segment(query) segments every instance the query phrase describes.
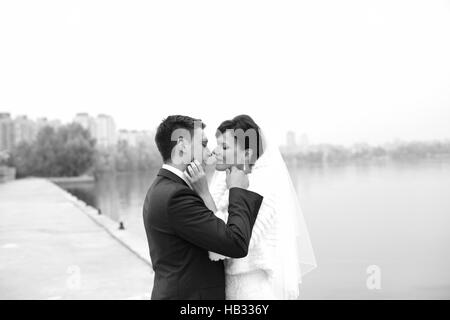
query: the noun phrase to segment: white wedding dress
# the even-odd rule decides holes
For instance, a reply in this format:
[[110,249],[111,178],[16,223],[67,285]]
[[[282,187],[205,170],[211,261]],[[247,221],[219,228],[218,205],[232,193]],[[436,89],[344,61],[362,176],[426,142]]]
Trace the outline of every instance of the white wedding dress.
[[[237,259],[232,259],[209,251],[210,260],[216,261],[220,259],[224,259],[226,283],[226,300],[266,300],[299,299],[299,286],[304,275],[316,267],[316,261],[307,230],[294,188],[285,164],[278,149],[274,144],[270,144],[263,138],[264,153],[256,162],[249,176],[249,189],[263,196],[264,198],[253,228],[247,257]],[[228,216],[228,202],[229,192],[226,185],[226,173],[216,171],[211,181],[211,193],[217,208],[216,216],[227,222]]]

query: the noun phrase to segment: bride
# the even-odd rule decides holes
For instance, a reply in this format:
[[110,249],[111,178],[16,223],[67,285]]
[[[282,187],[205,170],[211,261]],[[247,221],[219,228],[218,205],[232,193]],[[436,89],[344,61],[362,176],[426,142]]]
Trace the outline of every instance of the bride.
[[[225,177],[234,165],[248,174],[249,190],[256,192],[264,197],[262,204],[253,228],[247,256],[239,259],[229,258],[213,252],[209,252],[209,258],[214,261],[224,260],[226,285],[226,300],[244,300],[299,299],[299,286],[304,275],[317,266],[308,233],[293,185],[286,167],[276,144],[272,143],[250,116],[241,115],[230,120],[224,121],[216,131],[217,146],[213,152],[216,158],[215,171],[210,184],[210,192],[214,203],[205,199],[205,204],[220,218],[226,222],[228,214],[228,191]],[[195,189],[196,172],[190,171],[190,179]]]

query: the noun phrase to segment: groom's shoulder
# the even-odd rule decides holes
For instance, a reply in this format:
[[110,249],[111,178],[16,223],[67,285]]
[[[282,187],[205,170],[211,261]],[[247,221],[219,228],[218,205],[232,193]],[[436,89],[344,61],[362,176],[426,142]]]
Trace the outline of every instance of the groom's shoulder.
[[173,181],[164,177],[158,177],[154,182],[150,188],[148,192],[148,196],[153,197],[160,198],[158,199],[165,198],[165,199],[172,198],[175,194],[182,193],[193,193],[193,191],[186,185],[179,183]]

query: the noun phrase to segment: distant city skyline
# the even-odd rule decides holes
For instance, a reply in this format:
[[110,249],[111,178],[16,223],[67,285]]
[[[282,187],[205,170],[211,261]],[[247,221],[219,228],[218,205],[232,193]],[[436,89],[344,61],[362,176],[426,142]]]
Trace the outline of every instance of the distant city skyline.
[[60,126],[71,123],[77,123],[90,133],[91,137],[96,140],[96,147],[105,148],[116,146],[119,141],[126,141],[130,146],[135,147],[144,139],[150,139],[151,133],[148,131],[126,130],[117,128],[113,117],[105,114],[99,114],[95,117],[87,113],[77,113],[71,121],[64,122],[59,119],[49,119],[46,117],[39,117],[35,119],[23,114],[19,115],[14,115],[8,112],[0,112],[0,151],[11,151],[22,142],[33,143],[37,136],[39,131],[45,126],[50,126],[57,130]]
[[[31,142],[36,136],[39,129],[46,125],[56,128],[62,124],[77,123],[90,132],[91,136],[97,140],[97,146],[104,147],[115,146],[118,141],[126,141],[131,146],[136,147],[141,140],[146,139],[153,138],[156,127],[150,130],[144,130],[128,128],[119,128],[116,124],[115,118],[110,115],[101,113],[96,115],[85,112],[78,112],[73,115],[72,119],[65,121],[59,119],[42,116],[33,118],[26,114],[15,114],[0,110],[0,149],[9,149],[22,141],[26,141]],[[401,142],[416,141],[431,141],[433,140],[446,141],[450,140],[449,138],[435,139],[404,139],[396,138],[376,143],[360,140],[349,144],[341,143],[335,143],[327,141],[311,141],[308,133],[304,132],[286,129],[277,141],[279,146],[303,148],[324,143],[354,147],[361,144],[380,145],[397,144]],[[10,124],[4,123],[8,116],[10,120]],[[10,125],[9,129],[6,127]]]
[[117,127],[125,129],[152,130],[169,114],[183,114],[204,119],[210,138],[221,121],[245,113],[274,131],[278,143],[284,142],[287,130],[308,134],[311,144],[324,142],[347,145],[363,141],[373,144],[394,140],[429,140],[450,138],[450,8],[449,1],[382,0],[378,1],[294,1],[285,3],[252,1],[219,3],[155,2],[126,3],[99,0],[60,3],[25,1],[5,1],[0,3],[0,109],[15,114],[27,114],[32,118],[43,116],[70,121],[75,113],[110,114],[116,121]]
[[[141,131],[155,131],[162,119],[172,114],[182,114],[202,119],[207,125],[206,131],[210,139],[214,137],[217,126],[223,121],[243,113],[250,114],[264,129],[270,127],[270,131],[279,145],[286,143],[286,134],[290,131],[295,132],[299,140],[301,135],[307,135],[309,142],[314,144],[325,143],[339,144],[348,146],[358,143],[364,142],[374,145],[378,145],[398,140],[402,141],[425,140],[443,140],[450,139],[450,101],[449,107],[440,111],[434,111],[434,115],[426,111],[422,112],[416,111],[415,117],[409,117],[407,113],[390,111],[399,118],[404,117],[395,124],[394,119],[386,114],[384,123],[380,118],[371,120],[369,116],[364,115],[364,110],[353,115],[349,115],[346,120],[335,116],[323,120],[328,123],[334,118],[336,124],[317,128],[312,125],[302,125],[308,122],[303,118],[296,127],[295,118],[302,118],[298,112],[269,115],[270,113],[248,112],[252,110],[219,110],[215,113],[207,111],[203,115],[201,111],[191,112],[176,108],[171,113],[167,108],[155,109],[133,119],[128,116],[124,118],[120,112],[108,113],[101,109],[95,112],[87,110],[81,112],[75,111],[70,115],[66,115],[66,111],[62,114],[54,112],[41,115],[32,109],[29,113],[20,113],[3,108],[0,111],[20,115],[26,115],[31,119],[38,119],[44,117],[50,119],[57,119],[66,123],[73,121],[74,114],[81,113],[87,113],[93,116],[101,114],[108,114],[113,117],[118,130]],[[320,121],[317,114],[312,122],[316,123]],[[142,125],[143,118],[147,119],[148,125]],[[421,119],[414,118],[422,115]],[[373,125],[378,122],[378,126]]]

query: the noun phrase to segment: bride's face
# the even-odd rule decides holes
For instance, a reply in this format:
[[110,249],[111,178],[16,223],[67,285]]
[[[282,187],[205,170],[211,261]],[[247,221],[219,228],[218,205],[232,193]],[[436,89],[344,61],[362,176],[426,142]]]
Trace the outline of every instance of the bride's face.
[[217,147],[213,150],[216,157],[216,170],[220,171],[224,171],[229,168],[233,166],[242,166],[245,162],[245,151],[239,144],[236,140],[234,136],[230,131],[226,131],[224,134],[220,134],[217,138]]

